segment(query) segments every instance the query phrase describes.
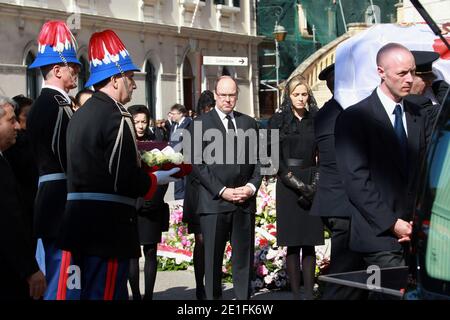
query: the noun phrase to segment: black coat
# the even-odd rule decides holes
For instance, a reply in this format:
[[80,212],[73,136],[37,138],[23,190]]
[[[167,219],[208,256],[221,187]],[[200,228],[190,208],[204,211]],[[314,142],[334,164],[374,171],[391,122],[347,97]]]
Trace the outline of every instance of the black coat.
[[[256,194],[243,203],[239,205],[223,200],[219,195],[220,191],[225,187],[239,187],[251,183],[258,189],[261,183],[262,178],[260,174],[260,165],[257,159],[251,163],[249,149],[254,147],[255,155],[257,155],[257,144],[250,146],[247,139],[244,147],[238,150],[238,155],[245,151],[245,164],[226,164],[226,152],[223,153],[223,158],[210,164],[206,164],[202,156],[203,151],[209,146],[211,148],[212,141],[201,141],[206,130],[214,129],[221,134],[224,138],[227,134],[222,122],[216,110],[213,110],[194,119],[192,124],[188,127],[191,135],[192,146],[192,150],[185,150],[185,158],[189,159],[192,154],[194,163],[192,172],[193,178],[198,181],[198,202],[196,208],[196,214],[215,214],[236,211],[237,206],[243,211],[247,213],[254,213],[256,210]],[[234,115],[236,123],[237,129],[247,130],[252,128],[257,133],[257,124],[254,119],[244,114],[234,111]],[[227,150],[226,139],[222,139],[222,143],[218,143],[215,145],[223,150]],[[201,149],[198,145],[202,145]]]
[[404,106],[406,117],[408,144],[408,166],[402,163],[399,144],[391,122],[375,90],[369,97],[342,112],[337,119],[335,130],[337,163],[343,179],[347,194],[352,205],[352,217],[350,247],[353,251],[366,252],[393,251],[402,249],[396,236],[389,230],[399,218],[409,222],[412,217],[418,184],[418,175],[420,167],[426,148],[426,117],[422,116],[419,106],[404,101]]
[[[316,148],[314,138],[314,118],[315,112],[307,112],[301,121],[296,118],[290,108],[280,113],[274,114],[269,123],[269,129],[280,129],[279,168],[276,189],[277,244],[284,246],[310,246],[323,244],[323,225],[321,219],[317,217],[310,216],[309,211],[301,207],[297,202],[299,195],[296,190],[292,189],[286,185],[283,177],[290,171],[299,179],[307,184],[311,184],[316,167]],[[301,161],[301,163],[293,163],[293,161]],[[271,152],[276,151],[272,148]]]
[[4,152],[4,155],[10,164],[18,183],[22,196],[26,222],[32,230],[33,222],[34,203],[37,191],[38,181],[38,173],[36,164],[33,160],[32,152],[27,132],[22,130],[18,134],[15,144]]
[[334,131],[336,119],[343,109],[333,97],[319,110],[314,120],[315,136],[315,141],[318,149],[319,167],[319,172],[320,178],[318,182],[317,189],[311,209],[310,214],[315,216],[330,217],[349,217],[351,212],[349,207],[350,203],[346,194],[344,186],[342,182],[342,177],[339,172],[336,164],[335,141]]
[[[124,107],[102,92],[96,92],[81,109],[76,112],[69,125],[67,133],[67,147],[68,159],[67,181],[69,193],[78,193],[83,192],[112,194],[135,199],[144,196],[151,186],[150,178],[138,165],[137,149],[134,135],[134,126],[130,123],[131,129],[124,120],[123,133],[117,141],[120,124],[122,120],[127,118],[132,120],[131,116]],[[72,200],[67,202],[62,228],[59,239],[59,246],[63,249],[88,255],[103,257],[131,258],[140,256],[140,250],[137,227],[137,213],[136,208],[130,205],[110,201],[84,200]],[[118,140],[121,147],[115,147]]]
[[[43,88],[39,97],[34,102],[27,119],[27,131],[30,143],[37,166],[39,176],[56,173],[64,173],[66,170],[66,131],[68,123],[72,115],[71,103],[59,92],[53,89],[47,88]],[[44,182],[41,186],[38,191],[35,204],[34,221],[34,232],[36,237],[49,238],[55,238],[58,232],[64,210],[66,199],[66,180]]]
[[9,163],[0,155],[0,241],[0,273],[3,277],[0,286],[0,297],[6,297],[9,299],[26,299],[28,295],[28,286],[26,279],[39,270],[38,266],[35,259],[35,251],[32,245],[31,234],[31,230],[25,221],[23,209],[22,205],[23,201],[20,194],[19,187]]

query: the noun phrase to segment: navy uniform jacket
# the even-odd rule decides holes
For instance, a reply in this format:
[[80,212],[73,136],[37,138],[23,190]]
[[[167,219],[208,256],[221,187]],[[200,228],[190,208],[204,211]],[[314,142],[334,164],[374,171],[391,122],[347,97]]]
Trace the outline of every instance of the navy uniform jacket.
[[[22,205],[23,201],[20,195],[19,188],[12,170],[7,161],[0,154],[0,193],[1,197],[0,204],[0,273],[3,278],[0,284],[1,296],[7,296],[12,299],[19,298],[26,298],[28,285],[26,279],[39,270],[34,255],[34,248],[32,248],[31,231],[28,225],[25,221]],[[24,293],[20,296],[14,296],[20,291]],[[3,292],[3,290],[8,290],[8,292]]]
[[[96,92],[74,115],[68,127],[67,134],[67,143],[68,165],[67,171],[68,195],[72,193],[99,193],[116,195],[133,199],[144,196],[151,187],[156,189],[156,184],[152,184],[150,178],[140,166],[131,116],[124,107],[102,92]],[[140,250],[137,227],[137,212],[135,206],[111,201],[85,200],[68,200],[58,242],[58,246],[71,252],[107,258],[132,258],[140,256]],[[131,130],[125,118],[130,120]]]
[[[27,119],[27,132],[38,170],[39,176],[58,173],[65,173],[66,169],[66,129],[72,114],[69,101],[59,92],[50,88],[43,88],[40,95],[33,104]],[[66,180],[59,180],[57,181],[49,181],[41,184],[36,197],[34,217],[34,232],[36,237],[48,238],[52,238],[56,237],[64,210],[66,199]]]
[[426,119],[421,112],[420,107],[404,100],[408,141],[408,166],[402,163],[399,144],[392,124],[375,90],[369,97],[341,112],[336,121],[335,131],[337,164],[343,179],[346,192],[352,205],[350,248],[355,251],[368,253],[373,252],[401,250],[397,237],[389,230],[399,218],[409,222],[413,216],[414,204],[417,191],[420,165],[426,151]]
[[319,173],[320,177],[318,183],[317,189],[311,209],[310,214],[315,216],[332,217],[348,217],[352,214],[350,208],[351,205],[346,194],[344,186],[342,182],[342,177],[339,172],[336,164],[335,141],[334,131],[335,127],[336,119],[343,109],[333,97],[318,111],[314,120],[315,137],[316,143],[319,153]]

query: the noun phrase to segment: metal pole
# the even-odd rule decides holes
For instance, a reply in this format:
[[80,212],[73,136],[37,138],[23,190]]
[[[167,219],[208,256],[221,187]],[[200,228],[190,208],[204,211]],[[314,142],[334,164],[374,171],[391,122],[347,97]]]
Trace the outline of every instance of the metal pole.
[[277,104],[277,110],[279,110],[280,104],[279,84],[279,47],[277,39],[275,37],[275,51],[276,61],[275,65],[276,69],[276,82]]
[[341,0],[338,0],[338,2],[339,4],[342,17],[345,31],[346,32],[348,31],[347,27],[344,13],[342,4]]

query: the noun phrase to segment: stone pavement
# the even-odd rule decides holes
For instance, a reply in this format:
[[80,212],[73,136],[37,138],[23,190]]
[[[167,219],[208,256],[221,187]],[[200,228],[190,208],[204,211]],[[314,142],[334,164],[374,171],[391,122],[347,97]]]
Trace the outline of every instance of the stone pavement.
[[[195,279],[193,270],[180,270],[178,271],[159,271],[157,274],[153,298],[155,300],[196,300],[195,291]],[[263,290],[256,293],[250,300],[291,300],[291,293],[288,291],[281,291],[279,290],[275,291]],[[223,290],[223,296],[225,300],[231,300],[235,299],[231,283],[224,283]],[[144,291],[144,276],[141,270],[140,278],[141,295]]]

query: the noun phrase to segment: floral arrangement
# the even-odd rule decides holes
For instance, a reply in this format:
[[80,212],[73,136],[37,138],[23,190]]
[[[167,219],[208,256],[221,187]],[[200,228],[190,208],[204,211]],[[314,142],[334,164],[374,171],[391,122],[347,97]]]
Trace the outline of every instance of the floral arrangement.
[[142,156],[142,160],[150,167],[155,166],[160,166],[166,163],[172,163],[176,165],[180,165],[183,161],[183,155],[174,151],[170,146],[168,146],[161,150],[156,148],[151,150],[152,151],[147,151],[143,152]]
[[[275,177],[263,180],[257,196],[257,205],[255,233],[254,276],[252,286],[254,291],[265,289],[287,289],[288,285],[287,273],[285,267],[285,263],[287,248],[276,246],[276,236]],[[170,227],[168,232],[163,233],[162,242],[158,247],[159,265],[159,270],[174,270],[187,269],[192,262],[193,242],[193,235],[186,232],[186,226],[182,221],[182,203],[175,200],[171,206]],[[329,234],[325,230],[325,245],[316,247],[317,264],[316,269],[316,276],[326,273],[330,263],[330,245]],[[231,263],[232,247],[228,242],[225,249],[222,269],[224,282],[232,282],[232,268]]]
[[161,150],[157,148],[155,148],[149,151],[144,151],[141,156],[142,160],[151,172],[159,170],[168,170],[172,168],[177,167],[181,170],[173,175],[175,177],[180,178],[189,174],[192,170],[192,165],[183,163],[184,159],[183,155],[181,153],[177,152],[170,146],[167,146]]
[[183,211],[182,205],[182,201],[174,201],[169,204],[170,210],[170,218],[169,223],[170,227],[168,231],[163,233],[161,238],[161,242],[158,246],[157,256],[159,256],[158,263],[158,270],[186,270],[192,263],[194,235],[188,233],[186,224],[182,222]]
[[286,248],[276,246],[276,219],[275,196],[275,180],[272,176],[272,178],[264,180],[258,192],[257,201],[255,236],[255,253],[254,266],[256,275],[252,285],[255,291],[265,288],[270,289],[285,288],[287,285],[287,276],[285,268]]

